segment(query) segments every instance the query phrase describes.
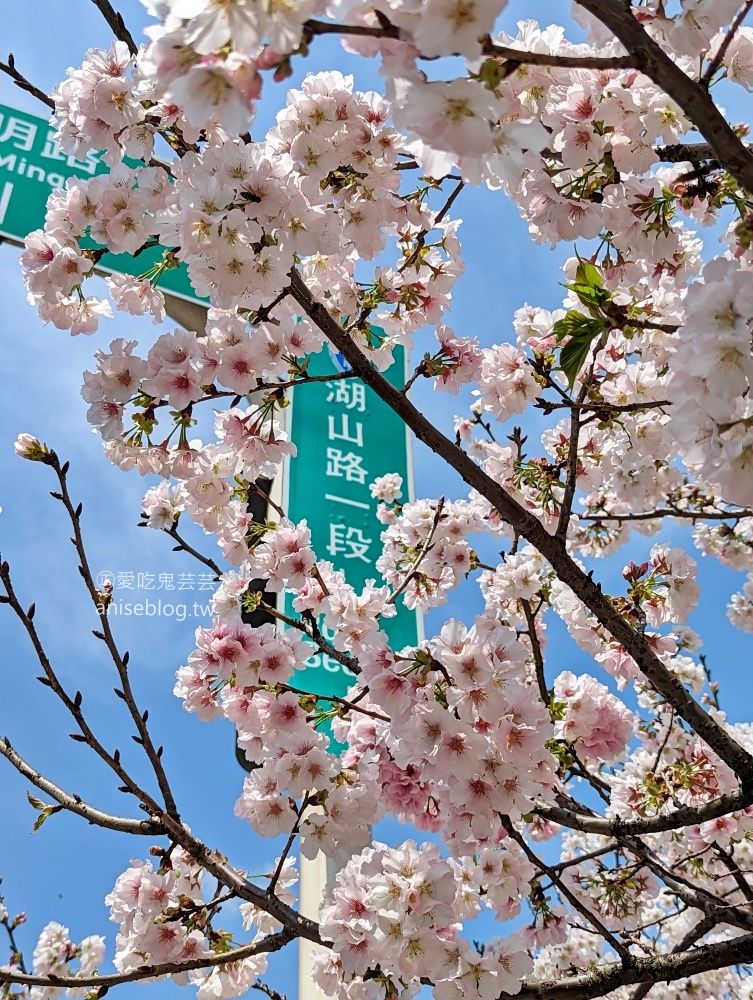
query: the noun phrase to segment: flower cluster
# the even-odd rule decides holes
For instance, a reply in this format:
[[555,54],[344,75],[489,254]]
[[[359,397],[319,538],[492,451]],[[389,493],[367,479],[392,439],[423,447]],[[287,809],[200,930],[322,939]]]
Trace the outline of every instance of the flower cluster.
[[324,938],[333,942],[335,955],[317,961],[316,982],[327,995],[337,995],[340,982],[350,982],[368,971],[377,955],[380,967],[392,990],[403,982],[417,981],[421,975],[432,979],[437,1000],[459,996],[487,996],[519,993],[520,979],[533,967],[521,938],[515,935],[497,942],[481,955],[457,933],[455,901],[460,888],[452,868],[434,845],[407,842],[395,850],[379,843],[353,857],[337,876],[336,883],[321,910],[321,931]]

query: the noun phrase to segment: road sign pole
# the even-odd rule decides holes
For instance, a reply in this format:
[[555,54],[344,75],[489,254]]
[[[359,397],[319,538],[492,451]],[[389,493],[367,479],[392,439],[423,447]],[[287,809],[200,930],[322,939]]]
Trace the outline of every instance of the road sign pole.
[[[320,851],[312,861],[301,854],[299,858],[299,910],[306,917],[318,921],[320,905],[322,901],[326,885],[335,879],[337,871],[335,864]],[[322,1000],[325,996],[315,983],[312,976],[314,955],[328,950],[300,937],[299,944],[298,1000]]]

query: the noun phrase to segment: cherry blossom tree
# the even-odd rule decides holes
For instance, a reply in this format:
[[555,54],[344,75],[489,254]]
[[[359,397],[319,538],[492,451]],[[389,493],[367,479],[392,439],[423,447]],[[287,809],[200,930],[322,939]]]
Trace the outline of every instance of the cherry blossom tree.
[[[427,986],[438,1000],[730,997],[749,1000],[753,991],[753,730],[727,722],[687,617],[700,600],[695,557],[665,540],[670,526],[689,523],[697,550],[749,576],[726,612],[734,626],[753,633],[753,158],[744,124],[730,123],[713,95],[718,82],[753,89],[753,29],[743,24],[753,0],[576,0],[572,14],[589,41],[569,42],[562,27],[505,23],[504,0],[297,0],[143,0],[152,21],[140,46],[107,0],[95,0],[116,37],[109,50],[90,49],[48,99],[11,60],[1,68],[48,104],[65,154],[103,151],[111,171],[52,192],[44,228],[29,235],[21,259],[30,302],[59,330],[101,335],[113,310],[164,320],[163,273],[183,264],[197,294],[210,300],[205,329],[99,344],[81,390],[110,463],[162,478],[143,498],[144,519],[204,562],[220,580],[211,627],[197,629],[195,652],[177,669],[175,693],[200,722],[229,718],[249,767],[234,810],[259,836],[283,837],[284,848],[263,886],[191,832],[110,625],[111,592],[95,585],[64,458],[29,434],[17,440],[18,455],[45,466],[70,521],[83,578],[157,792],[146,791],[59,678],[7,562],[0,565],[4,603],[27,634],[47,685],[69,710],[79,739],[109,767],[135,808],[114,816],[61,788],[2,740],[0,753],[36,787],[40,823],[59,809],[157,846],[120,874],[106,902],[117,929],[113,973],[105,969],[106,941],[95,934],[76,944],[61,924],[47,925],[27,966],[15,937],[19,923],[0,907],[14,957],[0,972],[7,996],[101,996],[117,985],[166,977],[197,987],[200,1000],[264,989],[267,956],[301,938],[317,946],[315,981],[326,995],[348,1000],[411,997]],[[467,485],[464,499],[406,499],[397,474],[372,483],[384,528],[378,580],[359,591],[313,547],[306,520],[295,524],[275,501],[261,523],[248,508],[295,450],[281,423],[287,389],[313,381],[304,359],[329,345],[348,360],[342,378],[359,378]],[[570,244],[561,310],[520,304],[509,340],[488,348],[449,326],[452,289],[464,272],[457,205],[467,184],[515,202],[535,243]],[[384,93],[362,93],[338,70],[308,75],[278,111],[276,126],[252,142],[249,129],[269,75],[283,81],[325,34],[337,34],[349,52],[377,60]],[[466,577],[478,584],[471,620],[452,620],[416,647],[392,649],[383,626],[397,607],[437,609]],[[324,854],[339,867],[314,921],[295,909],[295,853]],[[347,697],[322,698],[295,685],[313,642],[354,675]],[[86,284],[106,251],[134,254],[158,246],[162,257],[145,275],[108,277],[110,301],[89,294]],[[418,378],[451,395],[470,386],[475,402],[451,427],[437,427],[410,399]],[[547,621],[558,617],[593,664],[590,673],[547,672]],[[621,591],[609,594],[583,561],[624,552]],[[421,359],[402,391],[384,377],[400,346]],[[372,840],[372,826],[386,815],[405,823],[406,841],[395,848]],[[472,943],[464,927],[483,909],[497,916],[499,936]],[[198,552],[179,532],[187,519],[215,538],[220,553]],[[248,942],[232,941],[222,928],[223,906],[240,905]],[[213,439],[192,437],[196,410],[214,409]],[[630,561],[632,534],[656,537],[648,560]],[[482,564],[471,539],[490,533],[500,557]],[[519,427],[534,410],[548,421],[538,443]],[[268,597],[291,591],[295,616],[282,615]],[[722,221],[723,253],[698,231]],[[320,722],[326,717],[345,752],[338,754]]]

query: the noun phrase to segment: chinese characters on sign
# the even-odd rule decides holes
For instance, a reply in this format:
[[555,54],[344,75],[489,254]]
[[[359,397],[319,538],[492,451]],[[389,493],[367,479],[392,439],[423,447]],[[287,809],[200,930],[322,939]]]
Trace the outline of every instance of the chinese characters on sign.
[[[198,600],[191,600],[177,592],[194,591],[214,591],[219,583],[213,573],[205,572],[156,572],[128,570],[101,570],[95,577],[96,586],[102,597],[110,617],[127,618],[171,618],[181,623],[189,619],[200,619],[199,624],[207,624],[211,621],[213,610],[211,594],[205,594]],[[153,591],[153,597],[136,598],[138,591]]]
[[[376,517],[378,502],[370,495],[369,484],[384,473],[395,472],[403,476],[403,500],[407,500],[412,473],[406,427],[393,411],[358,379],[343,379],[303,385],[294,390],[288,429],[299,450],[296,458],[289,461],[285,476],[286,498],[285,507],[292,521],[308,520],[314,551],[345,573],[347,581],[359,592],[369,579],[382,582],[375,565],[381,550],[381,524]],[[342,695],[354,679],[340,663],[316,651],[306,665],[305,687],[314,693]],[[419,642],[418,616],[398,602],[398,614],[383,623],[393,645],[398,648]],[[308,371],[312,375],[334,374],[339,370],[327,350],[311,357]],[[396,351],[397,362],[385,374],[397,386],[405,383],[405,359],[402,350]],[[286,594],[286,613],[293,613]]]
[[[96,152],[89,152],[83,162],[65,154],[54,137],[54,130],[47,120],[0,104],[0,235],[21,241],[32,231],[43,227],[48,197],[53,190],[64,186],[67,179],[75,177],[87,178],[111,171]],[[99,265],[102,269],[137,275],[146,273],[161,256],[161,248],[146,250],[137,259],[125,254],[104,256]],[[203,302],[192,289],[185,266],[164,272],[159,283],[160,289],[183,298]],[[135,166],[134,161],[126,160],[128,166]]]
[[101,590],[107,584],[111,585],[114,592],[125,590],[214,590],[217,585],[217,578],[210,572],[197,573],[191,572],[161,572],[135,571],[129,570],[113,572],[104,569],[97,574],[96,583]]

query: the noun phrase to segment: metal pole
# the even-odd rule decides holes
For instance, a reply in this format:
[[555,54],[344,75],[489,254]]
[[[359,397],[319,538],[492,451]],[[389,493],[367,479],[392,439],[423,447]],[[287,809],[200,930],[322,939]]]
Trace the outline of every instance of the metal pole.
[[[299,859],[299,868],[300,878],[299,887],[300,895],[299,910],[304,916],[318,921],[319,911],[327,882],[334,879],[336,872],[335,864],[320,851],[312,861],[300,854]],[[327,949],[300,938],[299,946],[298,1000],[324,1000],[325,994],[317,987],[312,978],[313,958],[318,953],[326,952]]]

